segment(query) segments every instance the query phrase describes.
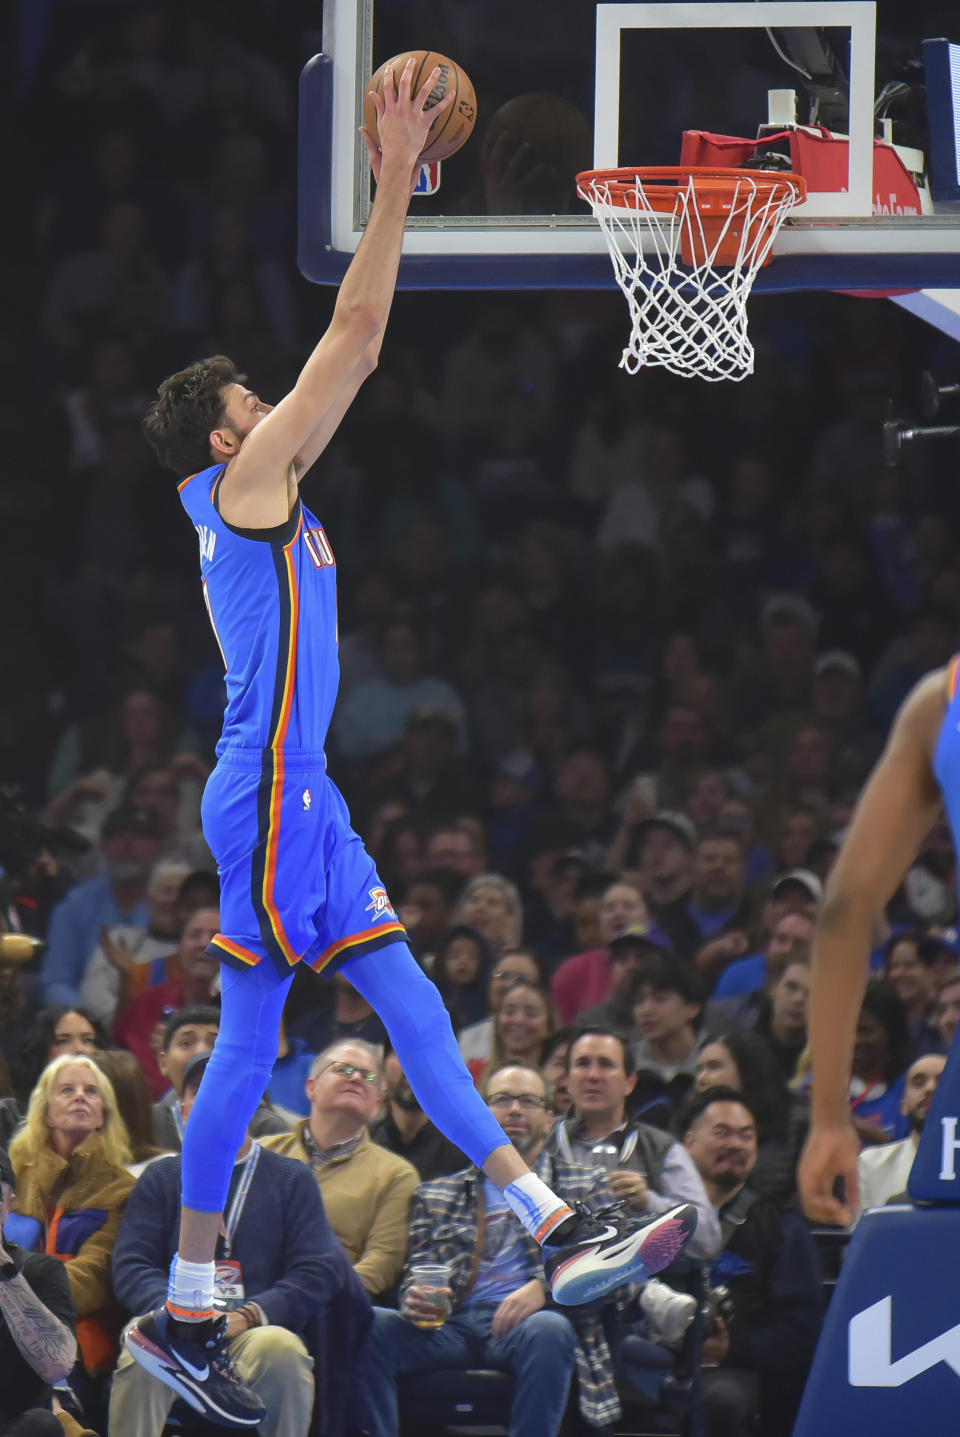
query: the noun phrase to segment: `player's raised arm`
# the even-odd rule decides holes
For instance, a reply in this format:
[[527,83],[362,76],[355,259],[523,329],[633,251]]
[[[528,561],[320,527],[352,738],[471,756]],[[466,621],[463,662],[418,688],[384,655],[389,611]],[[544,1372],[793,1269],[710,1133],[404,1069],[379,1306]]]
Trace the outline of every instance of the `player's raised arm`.
[[[941,670],[928,676],[917,685],[900,709],[884,752],[864,788],[839,855],[829,877],[824,902],[813,943],[810,1030],[812,1066],[812,1129],[799,1168],[799,1186],[805,1212],[816,1221],[846,1225],[857,1208],[857,1157],[860,1147],[850,1118],[849,1083],[856,1027],[868,976],[871,936],[875,919],[893,895],[939,814],[941,798],[933,772],[933,756],[946,706],[945,672]],[[841,1203],[832,1195],[836,1178],[844,1178],[847,1202]]]
[[363,381],[375,367],[394,294],[406,215],[418,159],[426,144],[429,127],[452,102],[453,94],[426,113],[424,107],[439,71],[429,74],[415,96],[410,93],[415,61],[410,60],[398,78],[386,71],[382,95],[375,94],[379,139],[362,131],[378,186],[366,231],[341,285],[330,326],[307,361],[293,390],[246,434],[239,452],[231,459],[220,497],[221,513],[232,523],[242,527],[269,527],[282,521],[289,511],[288,486],[291,463],[299,476],[314,460],[331,437]]

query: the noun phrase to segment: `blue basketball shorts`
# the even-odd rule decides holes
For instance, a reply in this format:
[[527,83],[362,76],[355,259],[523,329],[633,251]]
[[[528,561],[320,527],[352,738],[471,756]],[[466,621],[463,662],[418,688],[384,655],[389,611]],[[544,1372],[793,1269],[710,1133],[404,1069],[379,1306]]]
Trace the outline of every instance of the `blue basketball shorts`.
[[201,808],[203,832],[218,865],[221,886],[220,931],[207,953],[238,969],[251,968],[267,957],[285,977],[302,961],[327,977],[349,959],[407,937],[360,837],[352,830],[347,805],[326,773],[324,754],[278,750],[228,749],[220,757],[206,784]]

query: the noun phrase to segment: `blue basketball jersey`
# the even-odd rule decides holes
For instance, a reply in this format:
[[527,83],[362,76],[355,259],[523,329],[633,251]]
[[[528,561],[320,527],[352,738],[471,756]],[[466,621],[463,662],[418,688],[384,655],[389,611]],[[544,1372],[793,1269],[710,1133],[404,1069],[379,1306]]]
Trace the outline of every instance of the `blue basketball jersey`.
[[226,670],[227,704],[217,753],[240,748],[322,752],[334,706],[339,677],[335,559],[321,524],[300,501],[286,523],[270,530],[245,531],[227,523],[217,510],[217,494],[226,466],[216,464],[180,483],[180,498],[197,531],[204,598]]
[[960,668],[960,654],[951,660],[947,672],[947,707],[940,733],[934,758],[934,773],[943,795],[949,826],[956,840],[960,842],[960,695],[958,691],[958,672]]

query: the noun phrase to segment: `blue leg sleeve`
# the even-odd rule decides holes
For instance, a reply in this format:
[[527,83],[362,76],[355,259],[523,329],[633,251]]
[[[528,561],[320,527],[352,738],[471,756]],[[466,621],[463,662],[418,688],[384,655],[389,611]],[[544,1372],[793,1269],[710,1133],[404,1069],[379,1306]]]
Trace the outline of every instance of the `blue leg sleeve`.
[[420,969],[405,942],[397,942],[378,950],[348,959],[340,970],[380,1016],[408,1081],[428,1118],[479,1167],[494,1148],[504,1146],[509,1140],[476,1089],[456,1044],[449,1017],[435,986]]
[[279,1024],[292,975],[282,976],[266,957],[252,969],[242,972],[221,965],[221,1022],[218,1037],[184,1130],[182,1161],[182,1200],[185,1207],[204,1212],[222,1212],[228,1193],[234,1162],[249,1124],[266,1088],[277,1056]]

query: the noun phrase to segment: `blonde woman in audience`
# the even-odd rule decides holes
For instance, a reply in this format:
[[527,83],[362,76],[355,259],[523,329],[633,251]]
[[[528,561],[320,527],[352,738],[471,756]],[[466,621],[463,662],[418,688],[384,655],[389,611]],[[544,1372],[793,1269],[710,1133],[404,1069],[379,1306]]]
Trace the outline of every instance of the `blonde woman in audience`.
[[64,1261],[77,1318],[77,1337],[84,1371],[92,1378],[109,1372],[115,1360],[120,1324],[114,1307],[110,1276],[111,1253],[122,1214],[135,1180],[126,1166],[133,1160],[128,1138],[111,1081],[89,1056],[67,1053],[45,1067],[29,1099],[25,1123],[10,1142],[10,1157],[17,1175],[12,1238],[25,1247],[42,1251]]

